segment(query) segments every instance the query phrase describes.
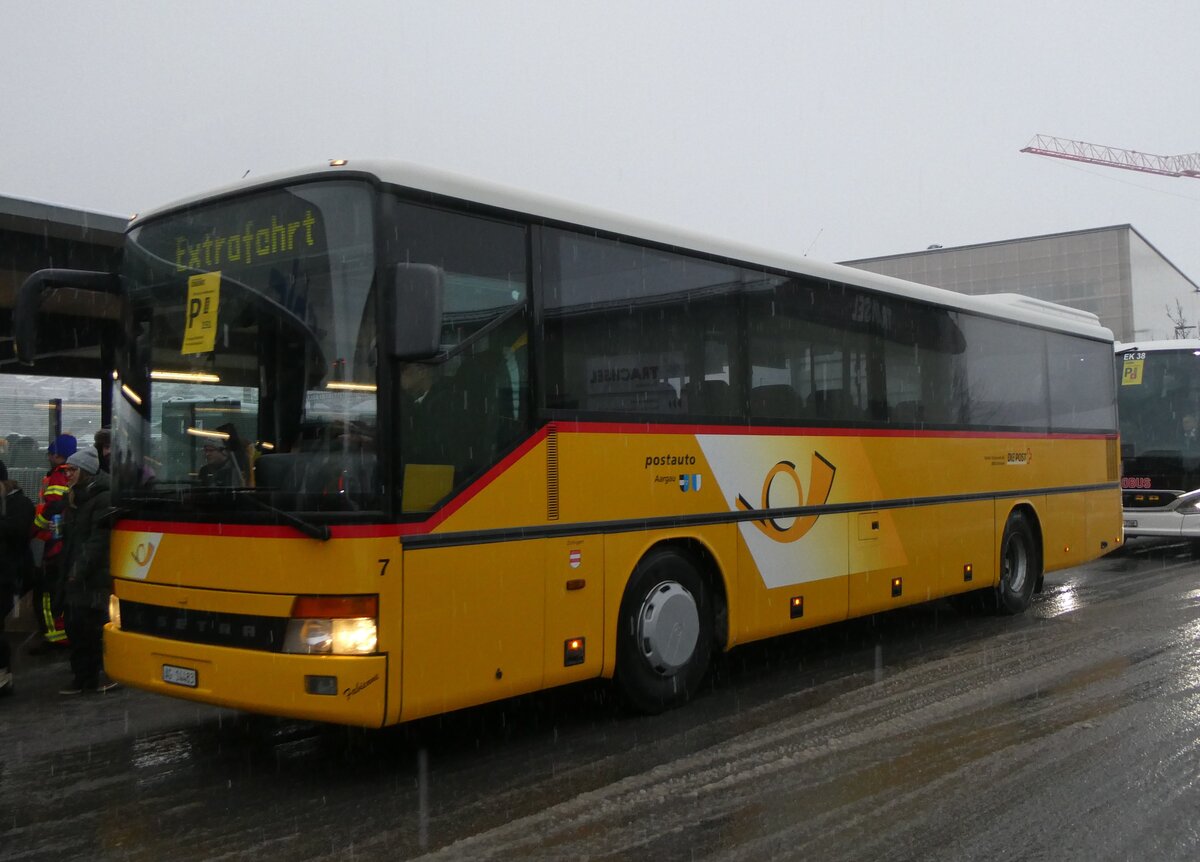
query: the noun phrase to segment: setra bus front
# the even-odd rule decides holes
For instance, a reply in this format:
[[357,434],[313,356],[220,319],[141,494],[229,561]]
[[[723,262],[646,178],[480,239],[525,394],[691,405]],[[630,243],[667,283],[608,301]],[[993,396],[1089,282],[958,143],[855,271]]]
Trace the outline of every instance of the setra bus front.
[[[432,296],[428,277],[378,266],[375,189],[367,176],[320,174],[178,205],[135,221],[128,232],[121,273],[125,341],[118,346],[114,376],[113,499],[117,509],[112,538],[114,593],[105,643],[107,672],[121,683],[160,693],[269,714],[369,726],[398,720],[398,706],[387,693],[397,688],[400,625],[382,626],[380,620],[400,619],[400,531],[388,495],[395,466],[387,446],[394,408],[386,398],[398,347],[380,340],[380,317],[395,313],[397,291]],[[436,350],[436,332],[414,354]]]

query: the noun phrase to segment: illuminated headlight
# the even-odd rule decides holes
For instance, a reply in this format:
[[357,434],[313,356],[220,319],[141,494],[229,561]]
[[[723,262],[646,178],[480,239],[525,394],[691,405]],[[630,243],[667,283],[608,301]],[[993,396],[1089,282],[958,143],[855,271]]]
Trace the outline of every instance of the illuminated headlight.
[[338,655],[358,655],[374,653],[377,643],[377,627],[375,619],[363,617],[344,619],[314,618],[289,620],[282,651],[289,653],[327,654]]
[[295,598],[282,649],[286,653],[338,655],[362,655],[374,653],[377,647],[378,596],[302,596]]
[[120,608],[120,604],[119,600],[115,594],[110,594],[109,607],[109,620],[117,630],[121,628]]

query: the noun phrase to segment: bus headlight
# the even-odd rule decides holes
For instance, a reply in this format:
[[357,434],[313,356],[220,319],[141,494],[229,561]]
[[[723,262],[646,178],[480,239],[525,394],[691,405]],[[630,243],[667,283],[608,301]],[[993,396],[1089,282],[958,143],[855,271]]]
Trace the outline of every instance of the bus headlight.
[[121,629],[120,608],[120,604],[119,600],[115,594],[110,594],[109,607],[109,619],[115,629]]
[[377,596],[350,596],[346,597],[296,597],[284,639],[283,653],[342,655],[362,655],[374,653],[377,647]]
[[290,619],[286,633],[283,651],[290,653],[345,655],[361,655],[375,652],[377,641],[377,622],[372,618],[330,619],[324,618]]

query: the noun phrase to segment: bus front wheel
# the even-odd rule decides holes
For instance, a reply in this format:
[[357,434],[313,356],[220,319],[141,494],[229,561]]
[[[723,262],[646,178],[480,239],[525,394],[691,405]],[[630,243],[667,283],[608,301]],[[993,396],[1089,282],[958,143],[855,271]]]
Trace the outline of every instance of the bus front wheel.
[[658,549],[642,559],[628,582],[620,608],[615,677],[619,689],[631,706],[642,712],[657,713],[687,701],[695,694],[708,668],[713,643],[713,612],[711,598],[704,579],[691,559],[674,549]]
[[1030,604],[1037,580],[1041,574],[1041,560],[1033,529],[1028,519],[1022,512],[1014,511],[1009,517],[1005,527],[1000,554],[1000,578],[995,590],[996,611],[1007,614],[1022,613]]

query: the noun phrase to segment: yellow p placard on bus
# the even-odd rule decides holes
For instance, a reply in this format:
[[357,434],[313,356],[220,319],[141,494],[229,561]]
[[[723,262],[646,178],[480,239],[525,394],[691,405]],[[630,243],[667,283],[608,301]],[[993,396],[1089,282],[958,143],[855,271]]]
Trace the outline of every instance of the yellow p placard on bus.
[[214,349],[217,326],[221,271],[216,271],[190,276],[188,283],[188,294],[185,312],[185,326],[181,351],[183,355],[208,352]]
[[1143,381],[1143,373],[1144,359],[1127,359],[1123,362],[1121,386],[1134,385],[1140,385]]

